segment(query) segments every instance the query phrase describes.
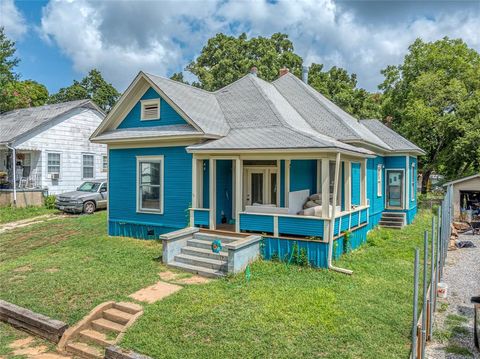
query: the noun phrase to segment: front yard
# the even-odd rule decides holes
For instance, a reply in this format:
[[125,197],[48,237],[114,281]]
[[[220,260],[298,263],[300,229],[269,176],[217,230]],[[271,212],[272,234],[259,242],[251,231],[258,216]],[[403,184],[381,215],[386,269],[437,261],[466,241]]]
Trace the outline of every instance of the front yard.
[[33,206],[22,208],[17,208],[10,206],[2,206],[0,209],[0,224],[7,223],[30,218],[42,215],[49,214],[57,213],[59,211],[52,209],[48,209],[43,206]]
[[[249,282],[243,274],[223,280],[216,280],[204,285],[191,285],[155,304],[145,306],[145,313],[127,333],[120,345],[157,358],[168,357],[313,357],[340,358],[404,358],[408,355],[412,311],[411,304],[413,268],[413,247],[421,247],[423,230],[429,227],[430,213],[420,212],[414,224],[401,231],[375,230],[369,235],[369,244],[337,261],[336,265],[354,269],[354,276],[260,260],[252,266]],[[72,324],[90,311],[95,305],[108,300],[128,300],[127,295],[159,280],[158,273],[165,269],[158,260],[162,245],[154,241],[142,241],[123,238],[109,238],[106,234],[106,212],[101,212],[94,215],[60,219],[5,233],[0,238],[0,298]],[[0,337],[4,330],[0,325]]]

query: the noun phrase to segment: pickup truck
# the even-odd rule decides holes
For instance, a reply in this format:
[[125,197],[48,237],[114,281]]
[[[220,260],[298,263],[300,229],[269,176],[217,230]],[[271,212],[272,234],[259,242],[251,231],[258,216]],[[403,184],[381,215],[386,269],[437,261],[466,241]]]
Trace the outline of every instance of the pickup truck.
[[91,180],[83,183],[78,187],[76,191],[69,192],[58,195],[55,202],[55,207],[60,210],[66,212],[92,214],[98,209],[106,208],[108,200],[107,180]]

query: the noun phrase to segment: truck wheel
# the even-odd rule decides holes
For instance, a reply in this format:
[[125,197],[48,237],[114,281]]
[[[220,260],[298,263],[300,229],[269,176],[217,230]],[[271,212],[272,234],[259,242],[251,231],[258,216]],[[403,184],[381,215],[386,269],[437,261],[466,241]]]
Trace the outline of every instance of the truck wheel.
[[86,214],[91,214],[95,212],[96,206],[94,202],[92,201],[88,201],[84,203],[83,208],[83,212]]

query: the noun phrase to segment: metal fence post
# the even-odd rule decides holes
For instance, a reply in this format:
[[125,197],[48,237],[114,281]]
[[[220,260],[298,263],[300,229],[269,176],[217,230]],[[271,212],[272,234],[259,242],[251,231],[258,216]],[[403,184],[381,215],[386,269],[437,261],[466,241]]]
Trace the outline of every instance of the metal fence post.
[[418,312],[418,292],[419,270],[419,249],[417,248],[415,249],[414,270],[414,280],[413,303],[413,313],[412,336],[412,359],[417,359],[417,330],[418,316],[417,318]]
[[433,324],[434,308],[435,294],[434,296],[435,290],[435,284],[434,286],[435,280],[435,240],[435,216],[433,216],[432,219],[431,243],[431,260],[430,283],[430,294],[429,317],[429,322],[428,339],[430,340],[432,336]]
[[423,271],[423,291],[422,314],[422,328],[421,333],[422,331],[421,344],[421,358],[423,359],[425,356],[426,331],[427,327],[427,285],[428,263],[428,231],[424,231],[424,248]]

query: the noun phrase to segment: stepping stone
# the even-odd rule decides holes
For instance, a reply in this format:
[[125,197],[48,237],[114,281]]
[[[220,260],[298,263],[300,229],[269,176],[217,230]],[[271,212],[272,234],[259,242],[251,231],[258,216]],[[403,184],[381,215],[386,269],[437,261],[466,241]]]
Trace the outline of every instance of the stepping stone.
[[160,300],[182,289],[183,287],[176,285],[160,281],[155,284],[151,286],[142,289],[130,295],[129,297],[142,302],[146,302],[150,304]]
[[190,285],[193,284],[203,284],[207,283],[211,281],[212,280],[204,277],[194,275],[194,276],[177,280],[174,282],[178,283]]
[[165,272],[160,272],[159,275],[162,280],[167,281],[175,280],[179,275],[178,273],[175,273],[171,271],[163,271]]

